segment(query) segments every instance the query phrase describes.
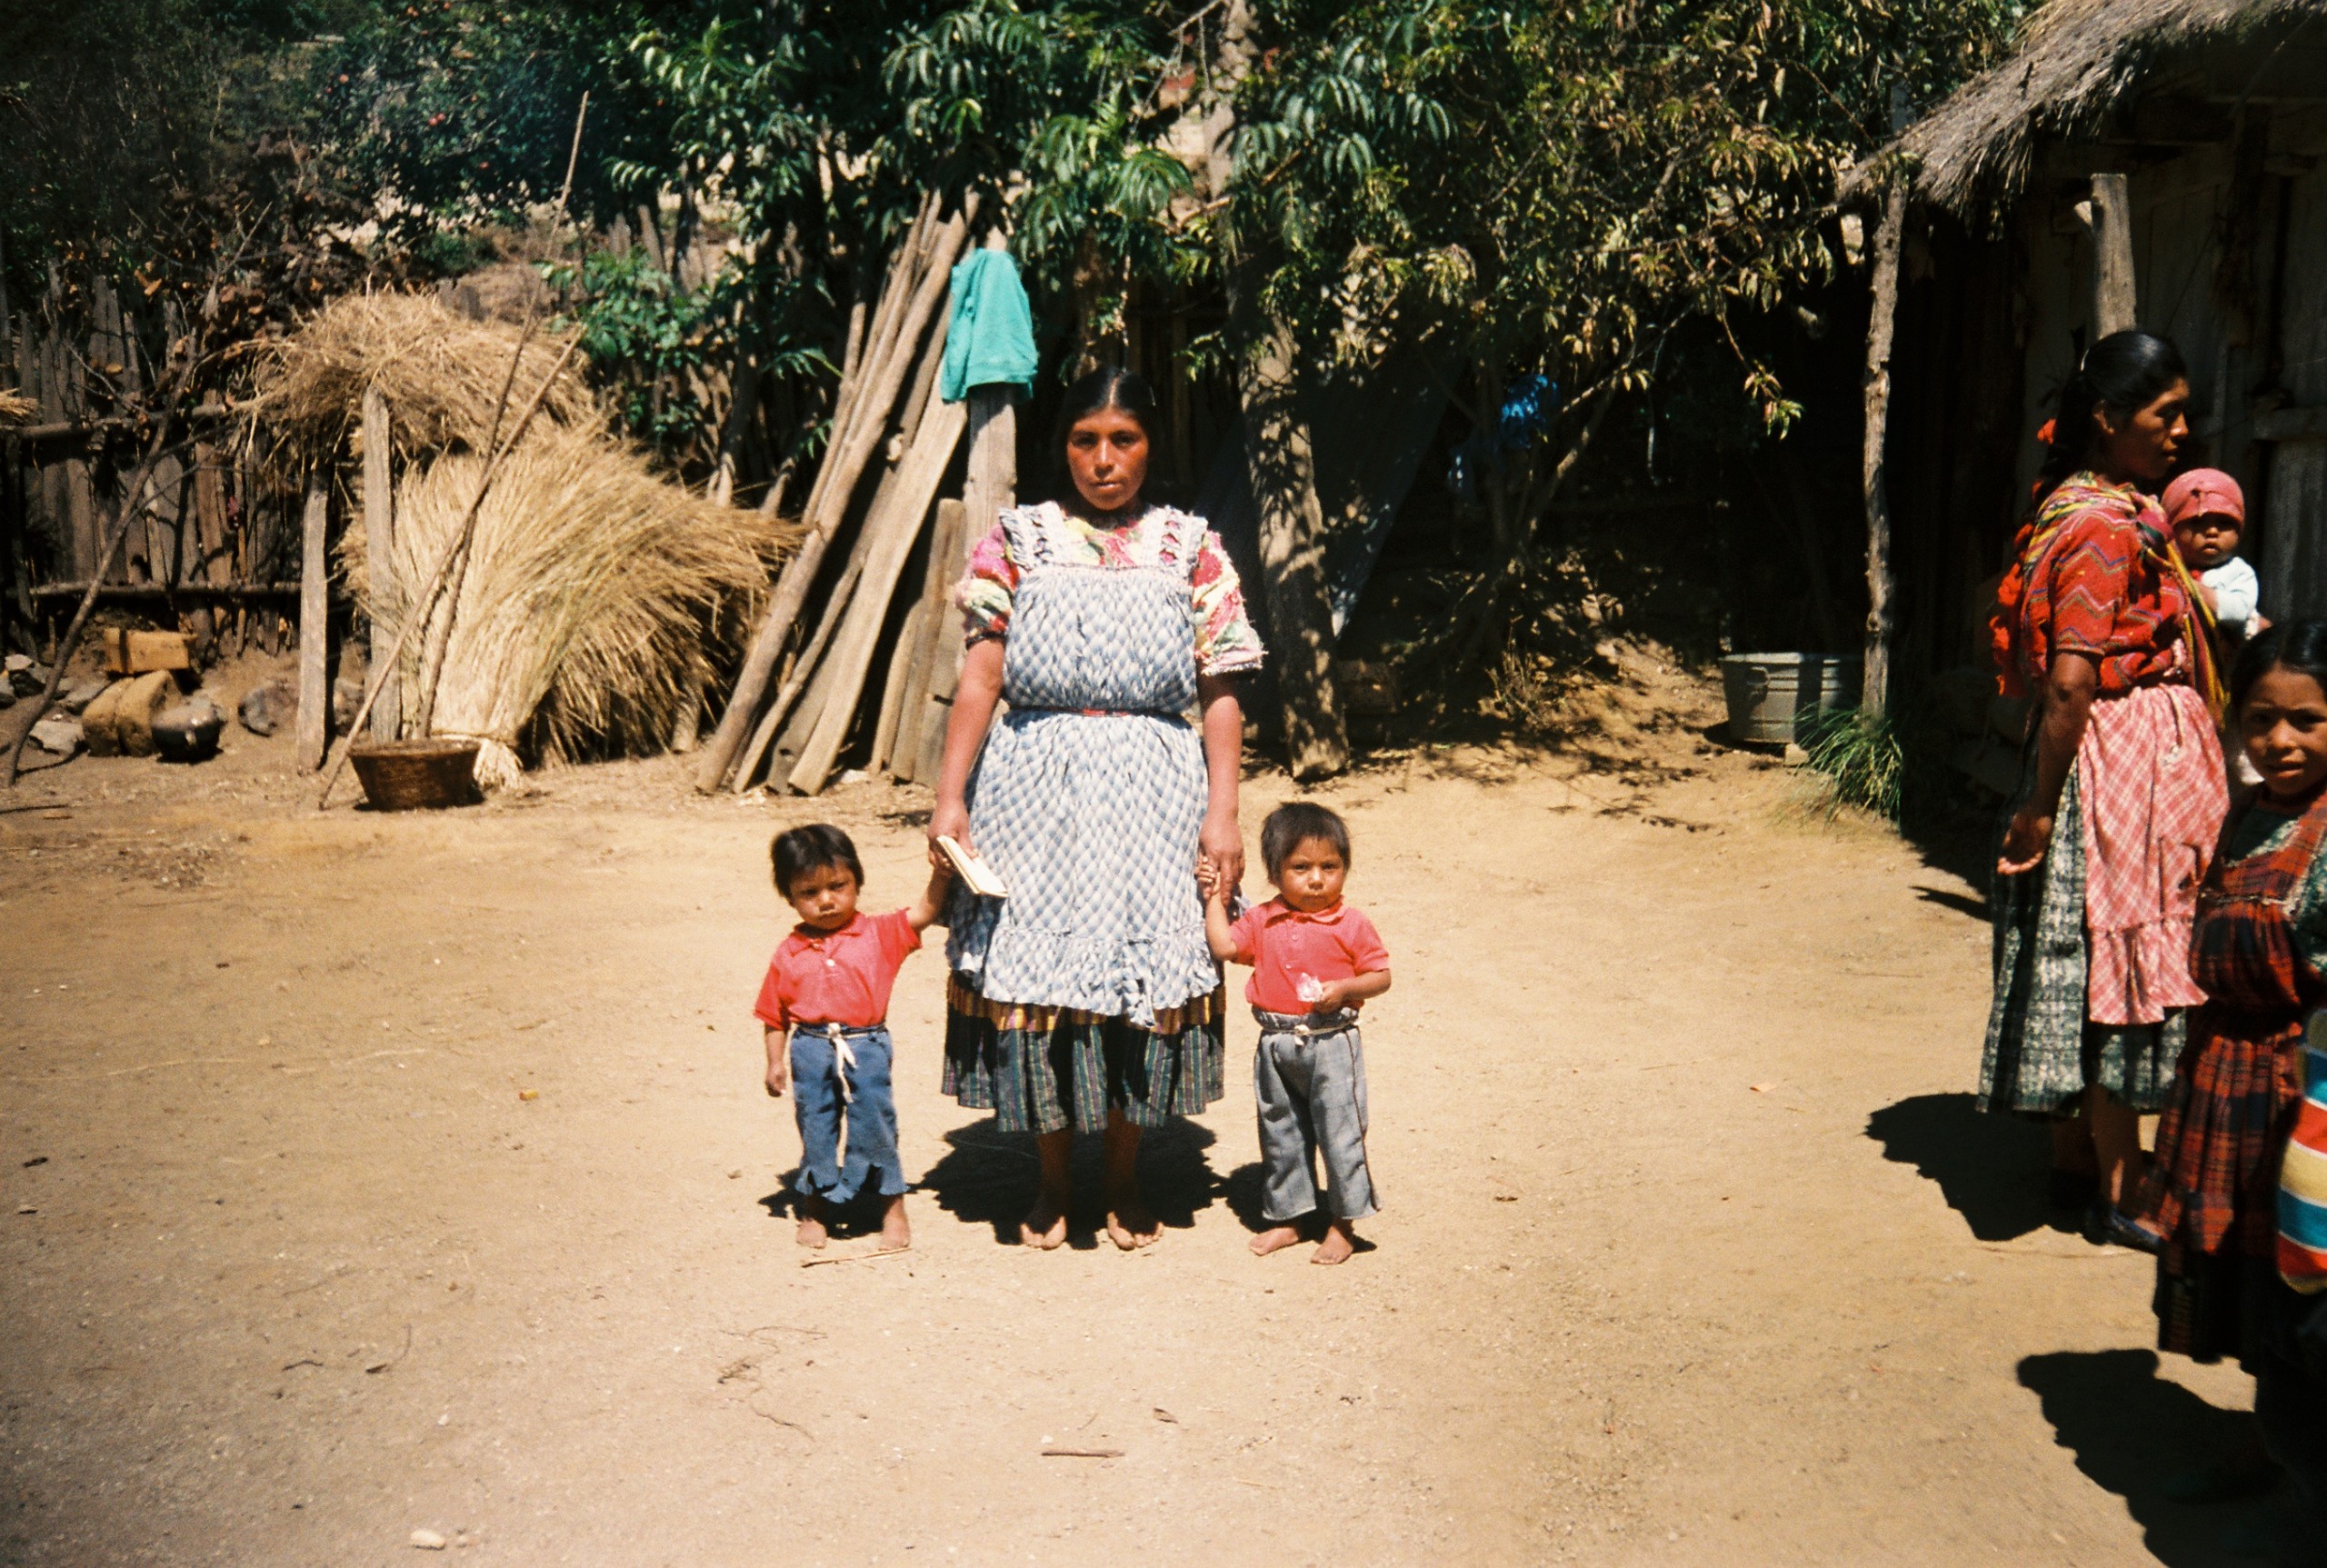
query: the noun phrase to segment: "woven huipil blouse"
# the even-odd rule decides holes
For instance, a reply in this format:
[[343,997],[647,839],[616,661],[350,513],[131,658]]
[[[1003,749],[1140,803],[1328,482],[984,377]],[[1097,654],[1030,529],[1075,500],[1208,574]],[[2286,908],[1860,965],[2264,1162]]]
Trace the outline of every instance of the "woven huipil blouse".
[[1209,539],[1200,520],[1171,511],[1141,521],[1160,530],[1152,564],[1095,563],[1054,504],[1006,512],[1001,521],[1016,578],[1009,604],[1002,691],[1008,708],[995,719],[967,793],[974,847],[1010,887],[1006,900],[982,899],[955,888],[947,952],[954,973],[988,1003],[1068,1009],[1153,1030],[1158,1015],[1217,991],[1221,971],[1208,950],[1194,871],[1208,787],[1202,737],[1187,717],[1195,702],[1198,668],[1193,569]]

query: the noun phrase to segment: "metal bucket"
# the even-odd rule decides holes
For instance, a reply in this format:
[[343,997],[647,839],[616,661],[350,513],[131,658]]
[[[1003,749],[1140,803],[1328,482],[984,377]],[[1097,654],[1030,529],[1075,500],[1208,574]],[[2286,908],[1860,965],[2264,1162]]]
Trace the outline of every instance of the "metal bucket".
[[1808,653],[1730,654],[1722,660],[1728,730],[1732,739],[1747,744],[1781,744],[1803,739],[1810,720],[1818,714],[1857,706],[1863,685],[1863,658]]

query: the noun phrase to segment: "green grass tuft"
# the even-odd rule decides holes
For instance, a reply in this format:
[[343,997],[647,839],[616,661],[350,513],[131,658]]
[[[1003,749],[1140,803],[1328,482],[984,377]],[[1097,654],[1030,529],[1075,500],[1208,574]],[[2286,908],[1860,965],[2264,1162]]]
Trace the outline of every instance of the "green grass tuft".
[[1867,810],[1896,824],[1900,821],[1906,759],[1900,729],[1889,715],[1865,721],[1855,709],[1823,714],[1810,723],[1803,744],[1809,755],[1808,766],[1828,776],[1832,785],[1823,797],[1829,811],[1846,806]]

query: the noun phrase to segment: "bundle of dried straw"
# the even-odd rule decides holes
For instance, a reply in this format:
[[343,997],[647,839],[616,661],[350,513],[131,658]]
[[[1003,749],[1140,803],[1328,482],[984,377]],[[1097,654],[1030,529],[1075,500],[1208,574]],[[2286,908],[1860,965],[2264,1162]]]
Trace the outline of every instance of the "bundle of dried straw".
[[0,390],[0,424],[22,424],[31,423],[38,412],[38,405],[34,400],[21,395],[13,390]]
[[[337,298],[277,345],[259,371],[253,413],[311,461],[335,453],[359,415],[365,390],[377,387],[391,409],[396,446],[402,455],[432,457],[453,449],[482,450],[492,428],[520,334],[510,326],[465,320],[424,295],[376,294]],[[544,420],[575,429],[598,429],[603,422],[576,361],[561,375],[542,404]],[[562,345],[543,337],[527,345],[514,385],[513,401],[520,404],[550,373]]]
[[[439,681],[433,730],[482,740],[477,780],[494,788],[516,778],[520,747],[562,757],[658,750],[669,742],[674,722],[712,674],[712,658],[744,631],[780,558],[798,544],[798,529],[751,511],[718,506],[656,479],[638,455],[599,433],[541,426],[502,463],[480,514]],[[452,454],[413,470],[396,492],[395,554],[400,582],[424,584],[455,535],[476,487],[483,461],[472,454]],[[343,540],[339,558],[351,589],[392,636],[407,606],[371,604],[360,523]],[[413,680],[447,609],[440,601],[431,623],[407,640],[403,674]]]

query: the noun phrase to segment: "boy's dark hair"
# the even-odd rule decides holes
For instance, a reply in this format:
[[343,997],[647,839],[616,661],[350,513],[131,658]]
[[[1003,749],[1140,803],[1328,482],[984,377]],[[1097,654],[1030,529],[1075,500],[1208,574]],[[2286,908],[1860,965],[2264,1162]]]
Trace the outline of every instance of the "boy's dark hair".
[[833,866],[844,867],[862,888],[865,876],[855,847],[846,833],[830,824],[805,824],[779,834],[772,842],[771,854],[775,885],[779,894],[788,899],[793,884],[807,872]]
[[2247,644],[2236,660],[2232,678],[2232,714],[2239,713],[2256,681],[2273,668],[2287,668],[2310,677],[2327,689],[2327,619],[2306,617],[2273,624]]
[[1344,821],[1333,811],[1312,802],[1293,801],[1276,807],[1263,821],[1261,838],[1262,856],[1270,881],[1277,881],[1285,860],[1302,842],[1313,838],[1328,844],[1348,866],[1352,859],[1349,835]]

